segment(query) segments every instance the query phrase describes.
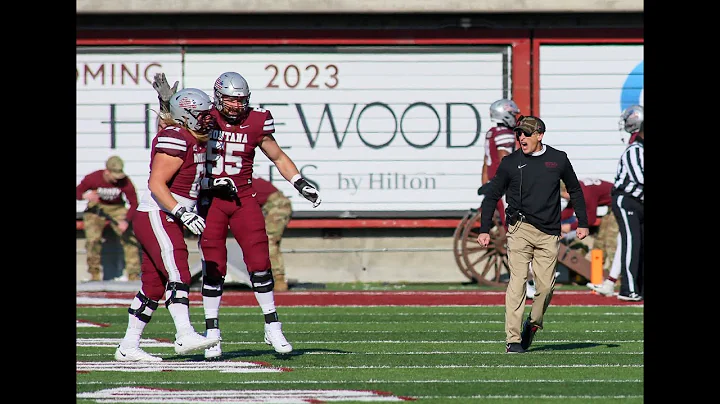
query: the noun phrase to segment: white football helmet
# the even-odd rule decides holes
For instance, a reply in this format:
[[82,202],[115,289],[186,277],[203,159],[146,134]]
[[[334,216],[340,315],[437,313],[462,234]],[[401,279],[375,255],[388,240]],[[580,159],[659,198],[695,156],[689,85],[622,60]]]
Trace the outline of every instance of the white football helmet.
[[520,114],[520,110],[514,101],[507,99],[501,99],[494,102],[490,106],[490,118],[493,123],[502,123],[511,128],[515,126],[516,124],[517,115]]
[[224,72],[215,80],[214,88],[215,106],[221,114],[230,120],[236,120],[247,113],[249,110],[249,101],[251,93],[247,81],[239,73],[233,72]]
[[621,114],[621,118],[618,123],[619,127],[619,130],[624,130],[629,133],[633,133],[639,130],[641,125],[644,120],[644,110],[642,106],[638,105],[631,105],[624,110]]
[[196,88],[185,88],[175,93],[170,99],[169,103],[171,117],[178,123],[185,125],[190,129],[205,134],[212,128],[212,117],[209,112],[213,106],[212,99],[203,91]]

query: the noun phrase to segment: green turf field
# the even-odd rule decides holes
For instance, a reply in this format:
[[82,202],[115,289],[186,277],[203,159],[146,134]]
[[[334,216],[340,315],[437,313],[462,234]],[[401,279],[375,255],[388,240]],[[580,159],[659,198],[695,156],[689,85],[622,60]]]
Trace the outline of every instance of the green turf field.
[[[224,361],[206,362],[202,355],[176,356],[172,347],[174,328],[170,315],[164,307],[159,308],[145,331],[141,347],[165,360],[159,364],[145,365],[114,362],[113,353],[127,326],[127,307],[78,307],[77,342],[77,403],[182,403],[223,403],[394,402],[413,399],[423,403],[519,403],[528,401],[544,403],[643,403],[644,357],[643,306],[551,306],[545,317],[545,329],[539,331],[528,354],[505,354],[504,308],[500,306],[372,307],[282,307],[278,309],[286,337],[293,345],[294,351],[285,357],[277,355],[263,340],[262,316],[257,307],[223,307],[221,313]],[[197,331],[204,331],[202,308],[193,305],[190,316]]]

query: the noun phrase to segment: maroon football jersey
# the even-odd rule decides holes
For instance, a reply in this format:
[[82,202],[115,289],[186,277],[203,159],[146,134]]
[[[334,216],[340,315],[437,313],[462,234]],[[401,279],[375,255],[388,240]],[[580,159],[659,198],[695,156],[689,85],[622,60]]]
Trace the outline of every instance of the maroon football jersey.
[[[583,192],[588,220],[589,226],[595,226],[597,219],[597,208],[600,206],[610,206],[612,202],[611,191],[613,187],[613,183],[595,178],[580,178],[579,182]],[[570,206],[563,211],[561,215],[562,220],[566,219],[567,217],[566,211],[572,211],[572,207]],[[572,225],[573,230],[577,228],[577,222]]]
[[186,129],[179,126],[167,126],[158,133],[152,142],[150,162],[150,168],[152,171],[153,157],[157,153],[164,153],[175,157],[179,157],[183,159],[183,163],[177,174],[173,177],[168,185],[171,192],[179,196],[193,200],[197,200],[200,187],[200,182],[204,175],[204,164],[206,160],[206,144],[199,144],[198,140]]
[[271,194],[277,192],[278,190],[273,184],[266,180],[259,177],[253,177],[253,188],[257,194],[255,198],[260,205],[264,205]]
[[487,171],[488,179],[492,179],[496,173],[500,163],[500,159],[498,155],[498,150],[502,150],[511,153],[516,149],[516,138],[512,129],[501,126],[497,126],[489,129],[486,134],[485,145],[485,160],[487,167]]
[[128,221],[132,220],[132,216],[138,204],[138,200],[135,187],[129,177],[118,180],[115,184],[106,181],[103,175],[105,169],[95,171],[86,175],[76,187],[76,200],[82,200],[84,193],[90,190],[95,190],[100,198],[100,203],[110,205],[125,205],[125,201],[122,196],[124,194],[129,204],[129,210],[127,216]]
[[253,164],[256,148],[264,136],[274,133],[274,120],[270,111],[260,108],[253,108],[245,119],[239,123],[229,123],[225,117],[216,109],[211,110],[213,115],[217,121],[216,129],[211,132],[207,153],[207,170],[214,178],[223,177],[231,177],[238,188],[245,187],[252,183]]

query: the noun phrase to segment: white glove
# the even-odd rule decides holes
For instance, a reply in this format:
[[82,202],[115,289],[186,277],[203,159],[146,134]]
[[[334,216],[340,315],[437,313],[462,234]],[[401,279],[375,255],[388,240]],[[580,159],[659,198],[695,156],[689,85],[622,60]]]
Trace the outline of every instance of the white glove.
[[304,178],[300,177],[293,182],[294,187],[299,191],[301,195],[313,204],[313,209],[320,205],[321,199],[318,190],[307,182]]
[[204,231],[205,227],[205,222],[203,218],[195,213],[187,211],[185,207],[182,206],[178,203],[172,211],[173,215],[182,221],[182,222],[192,233],[196,235],[200,235]]

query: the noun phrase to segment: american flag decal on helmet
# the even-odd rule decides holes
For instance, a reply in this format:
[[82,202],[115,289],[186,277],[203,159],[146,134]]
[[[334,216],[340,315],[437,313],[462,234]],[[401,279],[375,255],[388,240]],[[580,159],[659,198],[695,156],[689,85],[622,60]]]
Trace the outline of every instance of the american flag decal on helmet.
[[222,82],[221,78],[218,78],[215,83],[214,86],[215,89],[221,89],[223,85],[223,80]]
[[182,97],[184,98],[180,99],[178,103],[179,107],[186,109],[193,109],[197,108],[197,106],[194,100],[193,100],[188,97]]

